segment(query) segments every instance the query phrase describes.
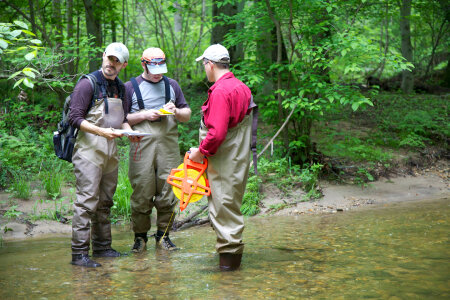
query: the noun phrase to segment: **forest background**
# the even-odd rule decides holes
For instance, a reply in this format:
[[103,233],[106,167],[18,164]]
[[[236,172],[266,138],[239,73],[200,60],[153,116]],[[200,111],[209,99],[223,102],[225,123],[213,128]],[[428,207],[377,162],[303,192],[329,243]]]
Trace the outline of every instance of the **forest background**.
[[[450,84],[449,46],[450,40],[449,28],[450,4],[445,0],[237,0],[214,1],[209,0],[147,1],[119,0],[0,0],[0,87],[3,92],[0,98],[0,189],[8,191],[13,197],[3,215],[15,217],[21,215],[14,203],[14,198],[37,198],[35,206],[44,203],[52,203],[52,209],[30,215],[32,219],[60,219],[64,215],[69,215],[74,197],[74,178],[71,164],[57,159],[53,152],[52,137],[60,119],[64,100],[70,93],[79,77],[100,68],[102,53],[107,44],[115,41],[124,43],[130,51],[129,66],[118,75],[124,82],[141,73],[140,56],[147,47],[160,47],[166,53],[169,72],[168,76],[178,81],[193,112],[191,121],[179,125],[181,155],[197,143],[200,109],[209,86],[201,64],[194,61],[211,43],[221,43],[230,50],[233,73],[250,87],[260,110],[258,140],[259,176],[251,173],[242,209],[244,215],[258,214],[264,183],[274,183],[283,193],[300,186],[306,195],[292,201],[307,201],[321,196],[318,178],[357,184],[364,188],[371,181],[403,168],[422,167],[437,160],[448,159],[449,120],[448,111]],[[119,142],[121,159],[113,216],[114,221],[128,220],[130,216],[129,199],[132,190],[128,180],[128,141],[124,138]]]

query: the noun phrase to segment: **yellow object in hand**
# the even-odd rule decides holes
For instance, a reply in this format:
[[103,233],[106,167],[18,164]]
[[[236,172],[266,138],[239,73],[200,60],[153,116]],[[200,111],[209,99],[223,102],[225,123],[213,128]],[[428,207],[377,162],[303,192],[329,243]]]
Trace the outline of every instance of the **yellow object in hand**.
[[160,110],[159,108],[159,113],[162,115],[173,115],[175,114],[162,108]]

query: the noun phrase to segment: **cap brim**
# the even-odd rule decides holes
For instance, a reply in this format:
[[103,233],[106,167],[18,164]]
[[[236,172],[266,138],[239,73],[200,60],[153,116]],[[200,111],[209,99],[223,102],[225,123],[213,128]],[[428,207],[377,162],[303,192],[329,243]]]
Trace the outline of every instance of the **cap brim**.
[[197,62],[203,59],[204,57],[204,55],[201,56],[197,58],[196,59]]
[[166,64],[158,65],[149,65],[147,64],[148,71],[152,74],[156,75],[157,74],[167,73],[167,66]]
[[124,63],[125,61],[124,57],[120,54],[117,53],[113,51],[108,51],[110,52],[105,52],[105,56],[110,57],[108,56],[113,56],[117,58],[120,62],[120,63]]

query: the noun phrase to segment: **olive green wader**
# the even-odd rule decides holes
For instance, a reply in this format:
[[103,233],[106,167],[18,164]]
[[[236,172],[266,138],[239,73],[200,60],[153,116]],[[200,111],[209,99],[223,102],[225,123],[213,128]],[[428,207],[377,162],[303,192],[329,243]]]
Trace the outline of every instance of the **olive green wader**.
[[151,221],[150,216],[155,205],[157,211],[157,215],[156,224],[159,231],[168,233],[175,217],[171,215],[175,209],[176,201],[171,186],[165,182],[172,168],[176,168],[180,163],[180,155],[178,143],[178,138],[177,123],[174,116],[162,116],[160,121],[143,121],[133,126],[133,129],[142,132],[151,133],[151,135],[143,138],[140,143],[133,143],[130,148],[129,159],[129,177],[133,190],[131,197],[131,206],[132,228],[135,233],[147,233],[151,227]]
[[[252,115],[247,115],[237,126],[229,129],[225,140],[219,147],[215,155],[208,157],[208,163],[207,174],[212,194],[208,197],[209,217],[217,236],[216,249],[218,253],[242,254],[244,247],[242,240],[242,235],[244,228],[244,221],[243,216],[240,210],[248,176],[250,161],[251,127]],[[200,130],[200,142],[205,138],[208,130],[202,120]]]
[[[74,204],[74,214],[72,222],[72,254],[88,254],[89,250],[90,239],[92,238],[92,247],[93,251],[110,249],[112,240],[111,233],[110,210],[113,205],[113,196],[117,185],[118,161],[116,141],[80,130],[74,149],[72,160],[76,179],[76,200]],[[120,129],[123,122],[124,114],[121,99],[113,98],[108,98],[108,114],[105,114],[105,105],[103,99],[99,99],[89,111],[85,119],[98,127]]]

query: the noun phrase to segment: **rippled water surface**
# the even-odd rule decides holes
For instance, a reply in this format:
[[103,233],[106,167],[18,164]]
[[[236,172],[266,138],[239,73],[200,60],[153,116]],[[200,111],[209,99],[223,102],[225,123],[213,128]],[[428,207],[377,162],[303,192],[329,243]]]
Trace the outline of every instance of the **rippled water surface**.
[[[97,259],[104,266],[96,269],[86,269],[70,265],[70,237],[4,243],[0,250],[0,299],[131,299],[135,298],[144,299],[294,299],[304,298],[321,299],[359,299],[363,298],[386,299],[450,299],[449,198],[437,201],[393,204],[388,206],[330,215],[314,216],[252,218],[247,220],[244,235],[246,245],[241,271],[222,273],[218,271],[218,257],[214,250],[215,234],[209,226],[173,233],[173,241],[182,249],[172,253],[156,251],[152,240],[146,253],[117,259]],[[113,247],[120,251],[128,251],[132,245],[132,235],[126,228],[117,228],[113,236]]]

